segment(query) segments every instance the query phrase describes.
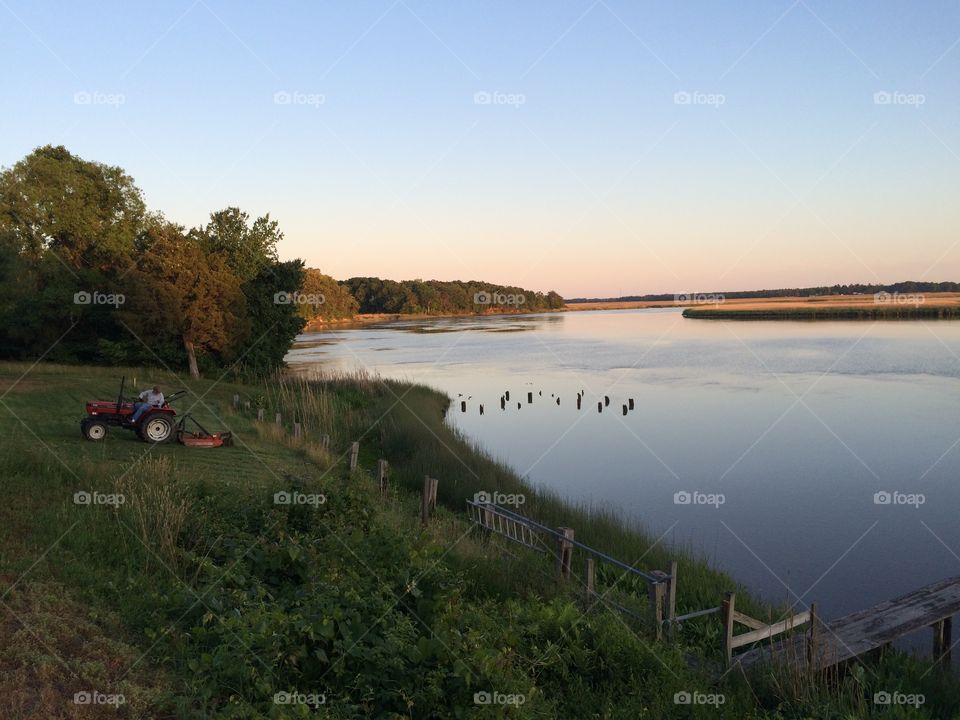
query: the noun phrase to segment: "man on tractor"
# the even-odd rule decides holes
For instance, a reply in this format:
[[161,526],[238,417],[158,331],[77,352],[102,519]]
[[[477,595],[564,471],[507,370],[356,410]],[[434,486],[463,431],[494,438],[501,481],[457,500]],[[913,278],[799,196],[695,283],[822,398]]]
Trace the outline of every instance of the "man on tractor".
[[139,400],[134,407],[134,412],[131,418],[131,422],[135,424],[139,421],[140,417],[151,408],[159,408],[163,406],[164,402],[164,397],[158,385],[155,385],[150,389],[145,390],[138,395]]

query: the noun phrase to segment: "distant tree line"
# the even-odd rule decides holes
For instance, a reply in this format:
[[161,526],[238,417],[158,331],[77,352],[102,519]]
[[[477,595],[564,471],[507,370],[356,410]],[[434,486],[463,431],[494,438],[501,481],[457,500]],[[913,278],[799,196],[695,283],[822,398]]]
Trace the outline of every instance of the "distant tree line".
[[450,314],[516,310],[531,311],[561,308],[564,300],[558,295],[478,282],[402,281],[355,277],[342,283],[299,260],[280,261],[276,251],[283,234],[268,214],[254,219],[235,206],[211,213],[208,223],[188,230],[147,209],[141,191],[124,169],[78,158],[63,147],[47,145],[0,172],[0,359],[36,359],[118,365],[161,365],[199,375],[202,368],[260,372],[280,366],[295,337],[309,320],[347,318],[359,313],[421,313]]
[[[837,295],[873,294],[881,292],[916,293],[960,292],[960,282],[929,282],[905,281],[891,284],[853,284],[811,287],[805,288],[789,288],[745,291],[719,292],[710,294],[722,294],[726,299],[745,298],[802,297]],[[615,298],[579,298],[567,299],[567,303],[601,302],[674,301],[676,294],[648,294],[627,296]]]
[[513,286],[496,285],[479,281],[454,281],[420,280],[396,281],[370,277],[354,277],[342,282],[357,303],[360,313],[462,314],[467,313],[521,311],[526,312],[558,309],[564,307],[564,299],[554,291],[544,293]]
[[207,224],[188,230],[147,209],[141,191],[123,169],[81,159],[62,147],[44,146],[0,173],[0,357],[7,359],[43,358],[57,361],[108,364],[142,364],[186,368],[196,377],[202,368],[236,367],[259,370],[277,367],[305,322],[294,303],[277,302],[277,297],[301,287],[305,275],[301,260],[279,261],[276,248],[283,235],[269,215],[253,219],[236,207],[213,212]]

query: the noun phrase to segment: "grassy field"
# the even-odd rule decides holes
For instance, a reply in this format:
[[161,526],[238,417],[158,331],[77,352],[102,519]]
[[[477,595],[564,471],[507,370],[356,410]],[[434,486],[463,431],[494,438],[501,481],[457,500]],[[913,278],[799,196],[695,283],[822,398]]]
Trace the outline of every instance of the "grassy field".
[[[666,568],[679,559],[678,612],[714,606],[734,582],[689,553],[660,546],[614,516],[566,505],[555,497],[534,492],[509,470],[481,454],[442,421],[448,399],[427,388],[365,377],[333,377],[318,381],[274,378],[257,382],[182,381],[159,371],[0,364],[0,643],[0,715],[4,718],[150,718],[445,717],[604,718],[718,717],[741,718],[949,717],[960,707],[957,683],[921,662],[893,654],[821,680],[774,675],[717,677],[720,626],[715,615],[685,624],[672,645],[654,642],[649,625],[585,598],[578,581],[560,581],[549,558],[480,534],[464,516],[464,500],[480,490],[525,494],[523,512],[548,525],[574,527],[579,539],[645,570]],[[120,373],[137,387],[159,382],[167,392],[185,386],[191,393],[177,404],[210,429],[231,429],[237,440],[232,448],[190,449],[177,445],[149,446],[116,429],[101,443],[85,442],[78,431],[85,399],[113,398]],[[646,587],[609,571],[599,577],[599,591],[643,613]],[[420,529],[418,490],[426,473],[439,479],[439,509],[429,529]],[[871,703],[874,691],[924,693],[926,703],[910,715]],[[738,607],[757,617],[773,617],[778,610],[755,602],[739,587]],[[379,457],[391,462],[389,492],[381,498],[372,475]],[[676,705],[676,692],[724,698],[722,704]],[[284,426],[255,422],[256,407],[283,414]],[[360,468],[351,475],[347,466],[350,442],[361,441]],[[294,493],[310,502],[277,505],[277,492]],[[507,704],[476,704],[475,693],[498,694]],[[293,439],[288,427],[295,416],[307,429],[304,438]],[[78,505],[76,493],[89,493],[99,501]],[[329,451],[318,440],[331,435]]]

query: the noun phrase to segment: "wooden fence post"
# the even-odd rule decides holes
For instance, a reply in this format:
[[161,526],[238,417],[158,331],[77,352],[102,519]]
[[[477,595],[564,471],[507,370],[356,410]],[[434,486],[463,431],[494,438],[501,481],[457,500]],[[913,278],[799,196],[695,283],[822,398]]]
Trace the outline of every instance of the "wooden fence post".
[[329,449],[330,445],[330,435],[328,434],[324,434],[322,438],[322,445],[325,449]]
[[595,592],[595,560],[591,557],[586,558],[586,592],[588,598],[592,598]]
[[945,669],[949,669],[951,664],[952,626],[952,617],[948,617],[933,625],[934,636],[933,641],[933,658],[935,662],[940,663],[941,661]]
[[239,394],[234,394],[233,397],[233,407],[235,408],[239,408],[240,402],[240,398]]
[[721,616],[723,627],[723,635],[722,646],[727,665],[731,664],[732,656],[732,646],[734,625],[735,599],[735,593],[731,592],[726,592],[721,607]]
[[574,538],[574,530],[570,528],[562,527],[557,529],[561,533],[562,537],[558,538],[558,570],[563,578],[569,578],[571,569],[572,553],[573,546],[571,542]]
[[356,469],[358,461],[359,447],[359,441],[354,441],[351,446],[350,463],[349,467],[351,472],[352,472]]
[[258,408],[257,415],[257,420],[261,423],[264,419],[264,409],[262,408]]
[[654,575],[659,578],[649,584],[649,596],[654,620],[655,632],[655,636],[658,641],[662,640],[663,634],[664,604],[667,589],[666,582],[663,578],[664,574],[661,572]]
[[809,612],[810,611],[808,642],[807,645],[807,660],[808,670],[815,670],[815,664],[817,661],[817,625],[816,602],[810,604]]
[[381,495],[385,495],[387,488],[387,474],[388,464],[385,459],[380,459],[378,462],[377,478],[379,490]]
[[670,566],[670,578],[668,582],[667,595],[667,616],[668,622],[668,639],[672,640],[674,635],[674,627],[676,615],[676,601],[677,579],[678,563],[674,559]]
[[282,424],[282,420],[281,413],[277,412],[275,416],[275,424],[278,425],[278,426]]
[[293,427],[293,432],[294,438],[299,439],[302,435],[302,428],[300,422],[294,422]]
[[438,483],[438,478],[430,478],[430,492],[429,497],[430,509],[429,507],[431,513],[435,512],[437,503]]
[[427,527],[429,523],[431,503],[431,496],[433,485],[433,481],[429,476],[425,476],[423,486],[421,498],[421,524],[423,528]]

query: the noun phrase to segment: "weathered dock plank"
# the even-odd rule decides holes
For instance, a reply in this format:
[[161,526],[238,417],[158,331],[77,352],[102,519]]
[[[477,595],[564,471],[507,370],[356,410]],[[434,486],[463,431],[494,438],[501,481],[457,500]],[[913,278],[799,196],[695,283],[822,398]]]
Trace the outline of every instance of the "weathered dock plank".
[[[944,647],[943,636],[950,637],[950,618],[960,612],[960,577],[953,577],[929,585],[896,598],[821,625],[816,630],[816,641],[813,651],[813,664],[816,669],[821,669],[863,654],[892,642],[898,638],[926,627],[940,625],[935,630],[935,655],[946,655],[949,650],[949,643]],[[808,666],[808,634],[802,633],[764,647],[755,648],[733,658],[732,662],[746,669],[764,662]]]

